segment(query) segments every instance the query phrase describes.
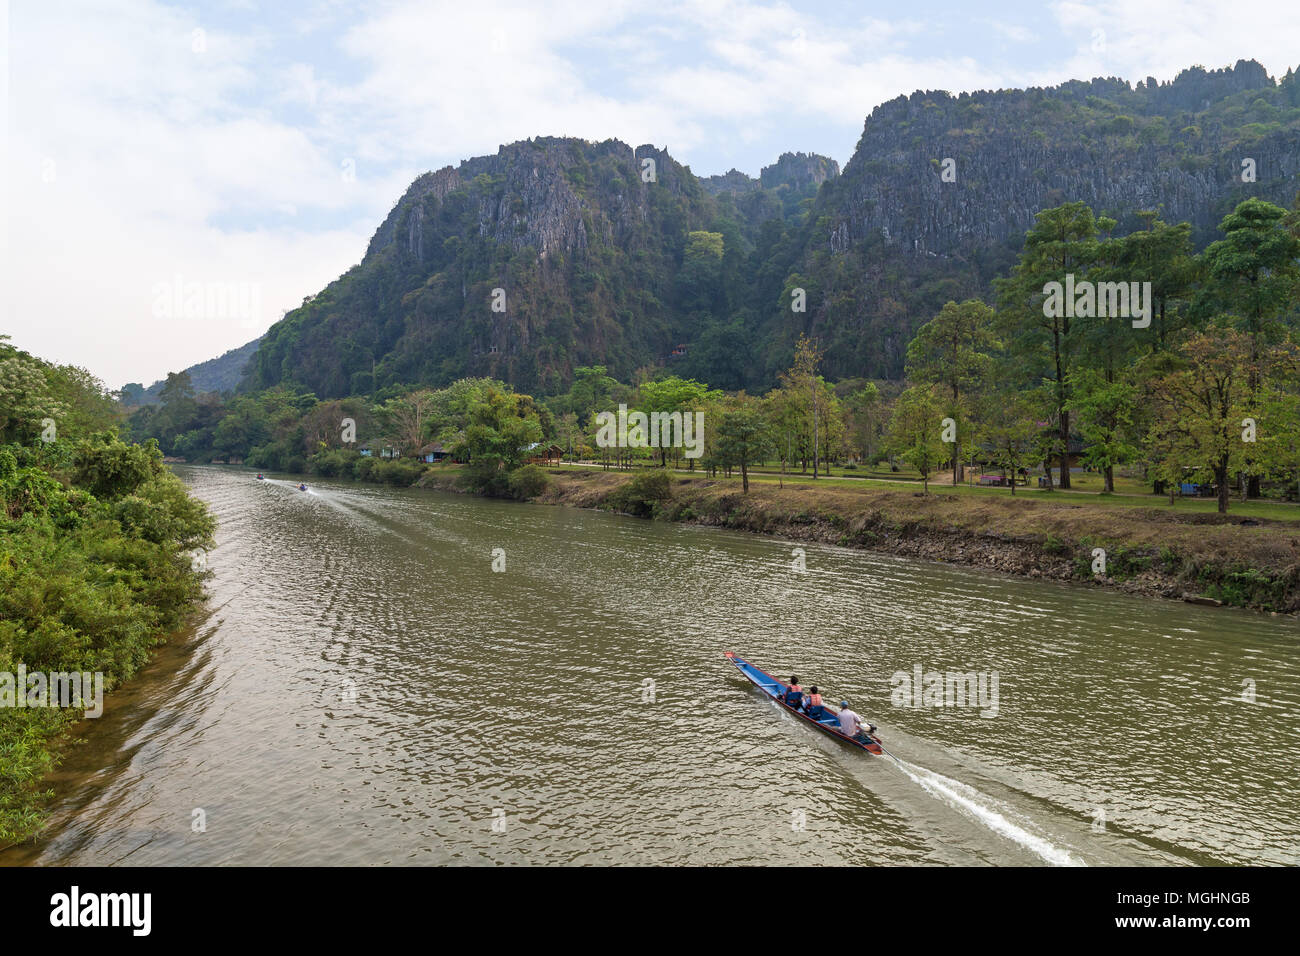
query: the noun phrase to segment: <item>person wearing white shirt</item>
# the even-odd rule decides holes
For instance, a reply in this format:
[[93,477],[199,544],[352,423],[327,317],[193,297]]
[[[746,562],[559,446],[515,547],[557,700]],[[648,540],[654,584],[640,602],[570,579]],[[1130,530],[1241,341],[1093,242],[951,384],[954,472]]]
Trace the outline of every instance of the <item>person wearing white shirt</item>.
[[[838,717],[841,733],[854,739],[864,730],[860,716],[850,709],[848,701],[842,701]],[[875,725],[868,725],[868,733],[875,730]]]

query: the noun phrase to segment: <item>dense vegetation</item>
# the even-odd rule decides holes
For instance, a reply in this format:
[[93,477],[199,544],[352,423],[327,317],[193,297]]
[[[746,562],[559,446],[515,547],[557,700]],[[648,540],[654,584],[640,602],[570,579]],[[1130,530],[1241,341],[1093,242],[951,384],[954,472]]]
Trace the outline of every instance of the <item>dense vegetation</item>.
[[[82,369],[47,364],[0,341],[0,674],[13,675],[21,664],[28,672],[102,672],[107,689],[130,677],[147,661],[150,648],[181,624],[203,587],[190,552],[210,546],[213,523],[202,504],[189,497],[180,481],[163,466],[156,444],[127,444],[116,436],[119,410],[100,384]],[[0,843],[24,838],[40,825],[39,779],[54,766],[60,739],[82,709],[20,708],[0,705]]]

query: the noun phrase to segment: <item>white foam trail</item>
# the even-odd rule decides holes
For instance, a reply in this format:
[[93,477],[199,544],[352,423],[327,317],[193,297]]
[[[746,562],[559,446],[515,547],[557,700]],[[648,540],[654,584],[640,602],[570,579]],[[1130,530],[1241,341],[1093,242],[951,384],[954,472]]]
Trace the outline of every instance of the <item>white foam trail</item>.
[[898,760],[899,765],[910,778],[928,792],[960,808],[994,831],[1030,850],[1051,864],[1061,866],[1082,866],[1087,865],[1062,848],[1010,821],[1002,814],[981,802],[994,803],[993,799],[962,783],[934,772]]

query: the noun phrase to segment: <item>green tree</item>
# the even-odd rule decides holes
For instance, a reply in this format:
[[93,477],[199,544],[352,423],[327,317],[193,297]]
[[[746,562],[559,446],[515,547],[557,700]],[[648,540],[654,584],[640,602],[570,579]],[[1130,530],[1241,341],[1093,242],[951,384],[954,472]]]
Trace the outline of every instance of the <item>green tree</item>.
[[1034,392],[1005,394],[989,401],[980,430],[980,440],[990,451],[993,462],[1010,475],[1012,496],[1023,470],[1041,454],[1040,440],[1043,429],[1036,420],[1037,411]]
[[1293,308],[1300,284],[1300,240],[1286,228],[1287,210],[1259,199],[1247,199],[1221,220],[1220,229],[1226,237],[1213,243],[1203,253],[1209,280],[1206,293],[1212,303],[1238,328],[1247,333],[1256,352],[1265,341],[1276,341],[1283,332],[1277,320]]
[[[1219,224],[1226,237],[1208,246],[1203,256],[1208,279],[1205,295],[1221,322],[1242,330],[1249,336],[1250,356],[1248,387],[1251,405],[1257,406],[1260,398],[1259,358],[1266,343],[1278,341],[1285,332],[1279,319],[1293,308],[1300,285],[1300,239],[1287,229],[1286,210],[1265,201],[1251,198],[1242,202]],[[1260,477],[1256,474],[1249,479],[1248,497],[1258,497]]]
[[531,396],[517,394],[493,387],[471,411],[469,425],[455,450],[459,457],[468,460],[467,479],[472,487],[490,494],[507,494],[509,473],[520,467],[526,458],[530,447],[544,438],[544,431]]
[[1068,448],[1071,429],[1069,376],[1074,366],[1078,323],[1070,317],[1044,308],[1044,288],[1048,282],[1064,282],[1068,274],[1082,279],[1097,255],[1097,222],[1091,209],[1084,202],[1074,202],[1038,212],[1034,227],[1027,233],[1024,248],[1011,276],[995,281],[1001,309],[999,315],[1011,353],[1012,364],[1030,370],[1032,386],[1043,380],[1051,382],[1060,437],[1059,486],[1070,488]]
[[907,373],[909,380],[921,384],[940,384],[950,391],[949,413],[957,425],[957,440],[952,443],[951,458],[954,486],[961,482],[961,437],[966,418],[962,392],[987,380],[992,367],[992,352],[1001,347],[994,330],[996,315],[991,308],[977,298],[959,303],[949,300],[935,317],[920,328],[907,349]]
[[1227,513],[1229,505],[1229,474],[1252,449],[1244,438],[1244,421],[1251,416],[1251,381],[1262,378],[1257,363],[1270,357],[1264,352],[1253,358],[1254,347],[1246,333],[1225,329],[1193,334],[1151,382],[1148,393],[1157,413],[1148,439],[1163,478],[1176,484],[1190,477],[1210,477],[1216,486],[1219,513]]
[[722,281],[722,267],[724,252],[724,237],[720,232],[692,231],[688,233],[681,268],[676,277],[680,308],[687,313],[701,313],[716,315],[724,312],[725,302]]
[[947,459],[948,451],[942,439],[942,422],[945,406],[937,385],[915,385],[905,390],[898,398],[890,424],[887,445],[891,453],[896,454],[917,469],[923,480],[923,490],[928,494],[928,478],[937,465]]
[[557,398],[553,404],[559,414],[573,412],[581,420],[585,420],[594,412],[611,410],[616,401],[615,396],[621,386],[619,382],[607,374],[607,367],[602,366],[583,366],[574,369],[574,377],[567,393]]
[[824,352],[817,341],[801,333],[795,347],[794,365],[781,378],[783,386],[792,390],[803,389],[809,397],[807,412],[810,421],[811,451],[813,466],[812,478],[817,480],[819,471],[821,403],[820,399],[821,384],[818,369]]
[[1103,493],[1114,493],[1114,467],[1131,461],[1137,454],[1137,448],[1131,441],[1135,407],[1141,394],[1137,386],[1096,369],[1079,369],[1070,374],[1071,397],[1066,408],[1074,414],[1084,445],[1083,461],[1103,474]]
[[1190,224],[1186,222],[1170,225],[1158,219],[1155,211],[1144,211],[1138,214],[1147,227],[1117,240],[1115,263],[1124,279],[1152,282],[1154,342],[1152,348],[1163,349],[1189,323],[1190,315],[1186,305],[1192,294],[1200,272],[1200,266],[1193,252]]
[[[644,383],[637,389],[636,408],[648,414],[659,413],[686,415],[703,409],[710,397],[711,389],[699,382],[674,376],[668,376],[661,379]],[[668,448],[658,448],[661,466],[666,467]]]
[[68,407],[55,398],[45,373],[45,364],[7,344],[0,336],[0,440],[7,442],[29,443],[35,440],[42,430],[42,420],[49,418],[58,423],[65,415]]
[[859,459],[870,461],[877,449],[882,435],[884,420],[882,410],[883,404],[878,386],[868,381],[848,395],[844,402],[847,438]]
[[774,452],[781,464],[781,488],[787,467],[790,463],[802,457],[802,449],[809,446],[811,437],[807,410],[810,396],[800,387],[789,382],[765,395],[765,409],[769,424],[769,432],[774,444]]
[[128,445],[118,440],[115,433],[105,433],[80,441],[75,454],[73,479],[76,484],[87,489],[99,499],[112,500],[134,493],[140,486],[159,475],[163,471],[162,456],[153,442],[146,445]]
[[743,494],[747,494],[749,489],[748,472],[750,465],[765,460],[773,454],[774,447],[769,431],[769,425],[756,401],[742,396],[733,407],[724,411],[718,424],[714,453],[725,465],[738,467],[741,473]]

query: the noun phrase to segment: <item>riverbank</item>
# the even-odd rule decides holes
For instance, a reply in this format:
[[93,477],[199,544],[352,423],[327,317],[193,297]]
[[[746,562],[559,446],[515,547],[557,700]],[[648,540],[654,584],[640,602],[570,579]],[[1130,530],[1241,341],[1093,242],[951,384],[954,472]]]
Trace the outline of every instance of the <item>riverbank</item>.
[[[1300,613],[1300,528],[1291,522],[1135,507],[1116,508],[1071,498],[1051,501],[950,494],[925,494],[918,490],[872,487],[819,487],[809,482],[789,483],[783,488],[754,482],[748,495],[742,494],[739,479],[667,476],[667,495],[634,485],[645,473],[555,469],[545,491],[530,500],[550,504],[628,512],[659,520],[687,522],[982,568],[1031,578],[1078,581],[1138,594],[1288,614]],[[429,471],[418,484],[443,490],[462,491],[456,468]]]
[[214,524],[206,509],[163,464],[157,448],[126,444],[107,432],[75,444],[64,440],[32,446],[0,445],[0,846],[28,839],[42,827],[47,794],[42,785],[76,735],[78,720],[102,716],[106,693],[133,677],[150,658],[154,648],[183,625],[204,594],[203,552],[212,544]]

